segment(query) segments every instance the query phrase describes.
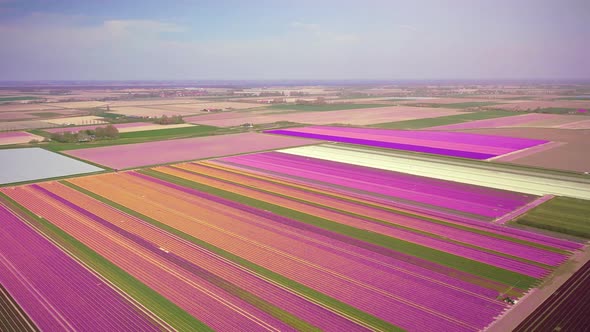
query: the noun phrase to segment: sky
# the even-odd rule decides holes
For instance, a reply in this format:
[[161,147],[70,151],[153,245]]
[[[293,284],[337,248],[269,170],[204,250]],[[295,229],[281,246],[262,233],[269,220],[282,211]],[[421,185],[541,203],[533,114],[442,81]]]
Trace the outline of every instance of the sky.
[[406,1],[386,0],[331,0],[259,1],[253,0],[217,1],[175,0],[164,1],[106,0],[87,1],[81,0],[0,0],[0,80],[190,80],[371,79],[390,80],[413,79],[590,79],[590,0],[420,0]]

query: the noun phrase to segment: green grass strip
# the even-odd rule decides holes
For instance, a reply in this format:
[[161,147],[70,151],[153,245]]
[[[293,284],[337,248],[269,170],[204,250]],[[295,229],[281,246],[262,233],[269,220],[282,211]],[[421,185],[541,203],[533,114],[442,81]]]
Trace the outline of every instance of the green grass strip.
[[74,257],[88,266],[141,304],[174,328],[180,331],[213,331],[208,326],[201,322],[173,303],[123,270],[76,239],[61,229],[50,222],[36,215],[3,193],[0,193],[0,197],[9,203],[20,215],[24,217],[38,230],[59,244],[75,256]]
[[149,138],[156,137],[160,138],[165,137],[177,137],[187,135],[192,137],[196,135],[206,135],[214,132],[218,129],[217,127],[202,125],[195,125],[195,126],[175,128],[140,131],[124,133],[120,133],[120,138]]
[[[280,285],[306,297],[311,299],[316,303],[320,303],[321,306],[329,308],[338,313],[343,313],[348,316],[352,317],[355,321],[361,322],[372,329],[387,331],[403,331],[403,330],[389,323],[335,299],[258,265],[199,239],[191,236],[183,232],[117,203],[67,181],[63,181],[62,183],[89,196],[94,198],[119,210],[143,220],[165,231],[199,246],[233,262],[238,264],[247,269],[265,277]],[[147,175],[148,170],[140,172]],[[281,319],[284,317],[277,317]]]
[[31,100],[42,99],[42,98],[34,96],[13,96],[11,97],[0,97],[0,102],[23,101],[21,100]]
[[556,197],[534,208],[515,220],[517,224],[533,227],[585,238],[590,240],[590,220],[588,217],[590,214],[590,201],[566,197]]
[[[394,122],[390,122],[371,125],[371,127],[390,129],[418,129],[438,126],[455,124],[478,120],[490,119],[511,116],[521,115],[521,113],[510,111],[495,110],[489,111],[466,112],[461,114],[432,118],[418,119]],[[415,111],[418,113],[421,111],[417,110]]]
[[326,219],[272,204],[234,193],[222,190],[152,170],[142,170],[141,173],[184,186],[207,192],[228,199],[261,209],[270,211],[274,213],[331,231],[399,252],[404,253],[465,272],[509,285],[518,283],[521,288],[530,288],[538,283],[538,279],[515,272],[496,267],[476,261],[405,241],[380,234],[337,223]]

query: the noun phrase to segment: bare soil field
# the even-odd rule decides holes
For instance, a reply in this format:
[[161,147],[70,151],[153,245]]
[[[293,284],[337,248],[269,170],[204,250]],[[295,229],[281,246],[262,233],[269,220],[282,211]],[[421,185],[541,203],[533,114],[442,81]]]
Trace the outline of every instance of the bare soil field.
[[526,127],[556,128],[567,129],[590,129],[590,118],[586,116],[572,115],[552,115],[542,119],[538,120],[529,122],[521,126]]
[[160,109],[175,111],[181,111],[185,112],[190,111],[194,113],[200,112],[204,109],[220,109],[225,110],[232,109],[239,110],[244,109],[255,108],[265,106],[265,104],[253,103],[229,102],[203,102],[205,103],[191,104],[185,104],[163,105],[157,107]]
[[431,118],[459,114],[459,110],[440,108],[427,108],[400,106],[385,107],[317,112],[286,112],[283,114],[277,112],[269,114],[257,112],[226,112],[213,114],[209,114],[186,118],[187,122],[223,127],[237,126],[247,123],[257,124],[270,123],[281,121],[288,121],[307,124],[340,124],[363,125],[426,118]]
[[113,113],[127,116],[148,117],[160,117],[164,115],[168,116],[179,115],[188,115],[198,113],[198,111],[192,111],[188,110],[188,109],[184,111],[180,110],[166,110],[159,107],[147,108],[149,107],[128,106],[130,107],[122,107],[110,108],[110,112]]
[[5,113],[0,113],[0,121],[6,121],[23,120],[32,119],[36,118],[36,116],[24,113],[18,112],[3,112]]
[[116,107],[139,106],[145,106],[147,107],[157,105],[165,105],[188,104],[196,104],[205,103],[206,101],[197,100],[193,98],[189,99],[163,99],[127,100],[113,101],[109,102],[110,107]]
[[0,105],[0,113],[6,112],[25,111],[31,111],[52,110],[56,110],[63,109],[63,108],[56,106],[48,104],[2,104],[4,105]]
[[556,270],[539,288],[532,291],[523,297],[518,304],[514,306],[507,311],[490,326],[488,327],[487,331],[492,332],[512,331],[525,319],[531,314],[561,286],[579,269],[587,262],[590,261],[590,250],[586,246],[583,250],[576,252],[572,258]]
[[584,109],[590,109],[590,101],[555,100],[552,101],[548,100],[540,100],[532,101],[528,101],[516,102],[512,101],[508,103],[500,105],[494,105],[493,107],[497,109],[510,110],[519,111],[540,109],[547,108],[561,108]]
[[6,121],[4,122],[0,121],[0,131],[25,130],[56,127],[57,125],[51,123],[38,120],[24,120],[20,121]]
[[43,137],[25,132],[19,131],[14,132],[0,132],[0,145],[4,145],[17,144],[27,143],[32,140],[35,139],[39,141],[43,140]]
[[526,155],[509,162],[521,165],[532,166],[578,172],[590,172],[590,153],[588,153],[588,142],[590,139],[590,130],[574,130],[550,128],[498,128],[494,129],[484,129],[462,130],[464,132],[525,138],[540,139],[566,143],[543,151],[539,151],[532,155]]
[[[164,125],[149,123],[141,122],[136,123],[131,123],[113,124],[118,129],[119,133],[123,133],[143,131],[159,130],[164,129],[168,129],[181,128],[194,126],[193,124],[189,124],[185,123],[181,124],[176,124]],[[51,133],[74,132],[78,132],[82,130],[93,130],[96,128],[105,125],[99,124],[100,125],[80,126],[70,127],[54,128],[45,130],[46,132]]]
[[[500,99],[498,99],[487,97],[483,98],[437,98],[417,100],[397,101],[397,103],[408,104],[439,104],[444,105],[449,104],[476,103],[483,102],[506,103],[507,101]],[[390,99],[395,99],[395,97],[390,97]],[[509,102],[514,102],[513,100]]]
[[93,116],[80,116],[78,117],[74,117],[58,118],[52,119],[42,120],[40,121],[58,125],[77,125],[94,124],[107,123],[101,117]]
[[87,108],[102,107],[107,105],[108,103],[107,102],[95,101],[82,101],[78,102],[73,102],[53,103],[50,105],[63,108]]

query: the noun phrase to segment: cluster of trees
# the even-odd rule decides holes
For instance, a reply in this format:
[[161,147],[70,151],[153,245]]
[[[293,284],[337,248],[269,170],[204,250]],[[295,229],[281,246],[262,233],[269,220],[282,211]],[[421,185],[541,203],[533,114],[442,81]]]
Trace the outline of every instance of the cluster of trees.
[[111,139],[115,139],[119,137],[119,131],[114,125],[108,125],[104,127],[98,127],[93,130],[82,130],[76,133],[72,132],[55,133],[50,136],[51,140],[63,143],[71,143],[84,142],[96,140]]
[[165,115],[162,116],[162,117],[155,120],[154,123],[163,125],[176,124],[180,124],[185,123],[185,122],[182,117],[183,116],[177,115],[171,116],[169,117]]

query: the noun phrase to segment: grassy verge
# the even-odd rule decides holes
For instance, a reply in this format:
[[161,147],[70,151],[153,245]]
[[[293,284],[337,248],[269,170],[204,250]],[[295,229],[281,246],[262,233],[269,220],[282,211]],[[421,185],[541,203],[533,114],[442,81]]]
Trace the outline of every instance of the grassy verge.
[[372,125],[372,127],[391,129],[418,129],[446,125],[461,123],[477,120],[489,119],[520,115],[523,113],[521,113],[510,111],[495,110],[493,111],[466,112],[462,114],[432,118],[419,119],[394,122],[383,123]]
[[388,323],[357,309],[287,278],[262,267],[240,257],[199,239],[191,236],[158,221],[94,193],[64,180],[62,183],[102,202],[133,216],[141,219],[157,227],[232,261],[255,273],[273,281],[273,282],[304,296],[312,301],[339,313],[343,313],[357,321],[362,322],[370,327],[374,329],[390,331],[401,330],[396,327]]
[[566,197],[556,197],[544,203],[533,209],[514,221],[519,224],[566,234],[590,239],[590,201]]
[[43,98],[32,96],[14,96],[10,97],[0,97],[0,103],[5,102],[17,101],[30,100],[34,100],[41,99]]
[[30,113],[27,113],[38,117],[45,118],[62,116],[62,114],[61,113],[51,112],[34,112]]
[[48,221],[32,213],[10,198],[2,193],[0,193],[0,198],[27,220],[31,225],[74,255],[74,257],[98,273],[128,295],[140,303],[151,312],[162,319],[176,329],[183,331],[193,331],[196,329],[205,331],[210,330],[207,326],[167,299],[103,257],[76,239]]
[[203,191],[257,208],[265,210],[337,233],[422,259],[456,269],[465,272],[509,285],[518,283],[522,287],[528,288],[534,286],[538,281],[537,279],[476,261],[405,241],[369,231],[363,230],[283,207],[201,184],[152,170],[142,170],[141,173],[173,183]]

